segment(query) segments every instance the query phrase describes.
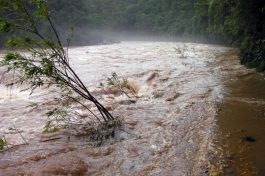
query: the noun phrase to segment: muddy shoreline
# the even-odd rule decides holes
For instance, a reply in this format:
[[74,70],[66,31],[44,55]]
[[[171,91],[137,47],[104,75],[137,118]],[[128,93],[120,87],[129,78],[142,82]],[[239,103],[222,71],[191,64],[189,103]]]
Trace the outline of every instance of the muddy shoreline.
[[220,110],[217,116],[216,115],[218,127],[216,131],[219,140],[215,143],[223,150],[219,152],[219,163],[223,171],[224,175],[228,175],[239,176],[243,175],[252,176],[265,174],[264,166],[263,165],[265,156],[263,151],[265,138],[264,139],[265,125],[264,117],[265,101],[265,86],[264,75],[260,73],[257,73],[255,69],[248,69],[239,64],[239,59],[236,55],[236,51],[230,50],[232,51],[220,56],[220,65],[222,65],[221,72],[225,89],[224,99],[217,105]]

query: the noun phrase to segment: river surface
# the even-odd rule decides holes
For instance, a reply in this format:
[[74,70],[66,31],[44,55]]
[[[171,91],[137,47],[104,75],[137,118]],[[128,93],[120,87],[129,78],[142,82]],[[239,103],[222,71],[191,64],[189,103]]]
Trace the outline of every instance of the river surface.
[[[52,104],[33,110],[26,106],[30,103],[42,101],[55,95],[56,90],[43,88],[29,96],[29,92],[20,92],[21,87],[14,87],[7,89],[4,85],[5,80],[10,78],[2,76],[0,88],[0,136],[6,140],[5,150],[0,153],[0,175],[158,175],[170,175],[174,176],[195,175],[211,175],[240,173],[259,173],[259,167],[248,158],[239,156],[233,149],[234,144],[228,136],[233,131],[241,130],[242,136],[236,136],[234,141],[242,140],[240,146],[246,146],[246,154],[250,154],[252,145],[258,145],[262,140],[260,136],[253,136],[249,129],[242,126],[226,129],[226,123],[235,123],[242,120],[234,112],[235,119],[227,118],[233,106],[236,110],[238,106],[245,111],[245,106],[260,105],[253,110],[261,115],[252,118],[264,118],[264,103],[260,99],[260,94],[250,93],[245,97],[240,94],[245,92],[244,85],[236,82],[242,78],[248,78],[252,79],[251,75],[257,77],[253,70],[248,70],[238,64],[238,58],[234,49],[219,46],[190,43],[166,42],[123,42],[119,44],[97,46],[75,47],[68,50],[72,65],[90,91],[114,116],[118,116],[123,119],[123,129],[116,132],[115,139],[105,142],[99,147],[89,145],[88,137],[76,135],[71,129],[62,130],[54,133],[43,133],[43,128],[47,119],[45,113],[56,105]],[[119,94],[109,91],[107,95],[99,87],[100,82],[105,82],[114,71],[121,79],[126,78],[138,94],[130,99],[123,94]],[[85,118],[91,115],[77,105],[70,105],[69,109],[78,111],[80,115],[73,118]],[[245,142],[244,137],[256,138],[255,142]],[[243,92],[238,92],[233,88],[242,86]],[[246,82],[247,85],[256,83]],[[260,125],[256,128],[265,128]],[[241,168],[247,168],[243,172]]]

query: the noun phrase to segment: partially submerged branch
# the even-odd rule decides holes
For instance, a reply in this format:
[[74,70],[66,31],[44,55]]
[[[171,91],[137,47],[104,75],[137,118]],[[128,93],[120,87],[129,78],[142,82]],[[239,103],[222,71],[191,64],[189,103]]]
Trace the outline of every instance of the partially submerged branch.
[[[8,85],[23,84],[28,86],[23,90],[31,90],[32,94],[37,88],[45,86],[49,87],[55,85],[60,89],[59,94],[64,98],[66,97],[71,99],[75,102],[82,105],[95,119],[99,124],[106,123],[115,119],[105,107],[96,100],[88,90],[80,78],[72,68],[69,62],[68,50],[69,44],[73,36],[74,29],[71,25],[72,34],[67,40],[67,45],[66,49],[63,48],[61,40],[54,24],[50,17],[50,12],[48,8],[46,0],[31,0],[28,2],[23,0],[0,0],[0,11],[13,15],[0,18],[0,35],[9,35],[9,39],[6,43],[7,47],[15,50],[7,54],[1,62],[1,65],[7,68],[6,73],[14,71],[15,80],[10,81]],[[68,114],[65,107],[61,103],[61,107],[56,107],[45,114],[50,118],[53,116],[63,121]],[[87,100],[93,103],[98,113],[94,112],[82,102]],[[49,32],[39,29],[38,24],[46,24],[42,27],[51,29]],[[45,126],[47,130],[51,130],[51,124],[49,120]],[[75,92],[78,97],[67,94],[70,92]],[[29,2],[31,7],[29,10],[28,5]],[[61,126],[61,128],[65,128],[68,126]],[[82,101],[78,99],[80,98],[84,99]]]

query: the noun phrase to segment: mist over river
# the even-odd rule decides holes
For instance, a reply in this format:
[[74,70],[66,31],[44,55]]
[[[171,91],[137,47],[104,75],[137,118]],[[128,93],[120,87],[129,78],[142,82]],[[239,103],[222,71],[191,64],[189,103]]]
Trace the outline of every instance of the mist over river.
[[[69,49],[70,62],[74,69],[91,92],[113,115],[121,117],[124,123],[123,130],[117,131],[114,141],[105,141],[101,147],[88,146],[88,139],[77,135],[70,129],[52,133],[42,133],[47,118],[45,112],[57,105],[52,104],[33,110],[26,106],[30,103],[42,101],[53,97],[56,91],[52,89],[43,88],[29,96],[29,92],[19,92],[22,88],[14,86],[8,90],[4,85],[5,77],[1,77],[2,83],[0,87],[0,135],[4,137],[10,149],[0,152],[0,175],[148,175],[182,176],[187,175],[216,175],[222,172],[224,165],[218,157],[225,157],[220,148],[220,143],[215,143],[222,137],[219,133],[220,128],[216,117],[220,109],[221,103],[229,92],[225,79],[231,75],[232,68],[241,69],[241,74],[249,71],[233,59],[230,64],[228,57],[237,58],[235,49],[218,46],[192,43],[166,42],[127,42],[110,45],[75,47]],[[105,82],[107,78],[111,76],[112,72],[116,73],[118,77],[125,78],[137,88],[137,95],[130,100],[125,94],[104,94],[98,86],[100,82]],[[72,105],[68,108],[77,111],[82,115],[73,118],[83,118],[89,116],[81,106]]]

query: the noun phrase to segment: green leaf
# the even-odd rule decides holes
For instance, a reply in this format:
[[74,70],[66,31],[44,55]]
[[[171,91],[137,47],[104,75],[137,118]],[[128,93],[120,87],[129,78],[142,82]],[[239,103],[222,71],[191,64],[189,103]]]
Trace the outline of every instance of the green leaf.
[[72,25],[70,25],[70,28],[73,33],[74,31],[74,26]]
[[10,33],[14,32],[17,27],[17,25],[13,25],[15,24],[10,21],[6,19],[2,18],[0,20],[0,34],[7,33],[11,32]]
[[11,53],[9,53],[5,55],[4,60],[4,61],[8,63],[9,62],[13,60],[15,60],[16,56],[15,58],[15,54]]
[[46,129],[50,127],[51,121],[47,121],[45,127],[44,125],[44,129]]
[[55,111],[53,110],[51,111],[49,111],[45,114],[49,117],[52,116],[52,114],[53,116]]
[[0,150],[3,150],[3,148],[5,144],[4,140],[0,138]]

